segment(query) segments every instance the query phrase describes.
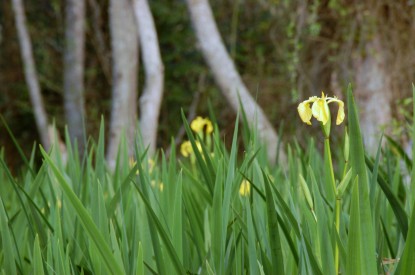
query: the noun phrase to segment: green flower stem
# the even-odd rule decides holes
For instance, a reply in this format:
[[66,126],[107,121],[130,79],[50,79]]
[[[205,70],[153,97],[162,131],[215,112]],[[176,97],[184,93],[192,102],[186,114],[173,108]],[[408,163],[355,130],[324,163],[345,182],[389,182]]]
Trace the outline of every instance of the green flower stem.
[[[340,224],[341,202],[341,196],[339,196],[337,191],[334,174],[333,164],[331,154],[330,143],[329,138],[330,137],[326,136],[324,141],[326,158],[325,156],[325,158],[326,164],[325,162],[325,167],[329,173],[329,180],[333,189],[333,191],[335,195],[335,227],[338,235],[339,233],[340,235]],[[338,274],[339,270],[339,249],[336,241],[335,248],[335,269],[336,273],[334,274]]]
[[[340,234],[340,220],[342,201],[342,194],[338,194],[337,190],[336,192],[336,196],[335,219],[335,223],[337,234],[341,235]],[[336,243],[335,258],[335,266],[336,274],[339,274],[339,253],[338,248]],[[345,160],[342,179],[343,178],[344,179],[348,170],[349,163],[347,158]]]
[[[340,235],[340,221],[341,207],[341,203],[342,199],[341,195],[336,195],[335,215],[335,226],[337,234]],[[339,274],[339,249],[336,241],[335,250],[335,273],[336,275]]]
[[[331,194],[335,194],[336,187],[335,182],[334,172],[331,154],[330,143],[329,139],[330,138],[326,137],[324,143],[325,152],[326,156],[325,161],[326,161],[325,166],[326,171],[330,172],[329,173],[329,179],[332,189],[332,190]],[[330,197],[333,198],[333,196]]]
[[[341,209],[342,203],[341,205],[342,199],[342,194],[339,194],[338,190],[336,188],[336,196],[335,215],[335,224],[336,230],[338,235],[340,235],[340,221]],[[335,253],[335,269],[336,273],[334,274],[339,274],[339,252],[338,247],[336,242]],[[344,165],[343,174],[342,178],[344,179],[348,170],[348,157],[347,155],[345,161]]]

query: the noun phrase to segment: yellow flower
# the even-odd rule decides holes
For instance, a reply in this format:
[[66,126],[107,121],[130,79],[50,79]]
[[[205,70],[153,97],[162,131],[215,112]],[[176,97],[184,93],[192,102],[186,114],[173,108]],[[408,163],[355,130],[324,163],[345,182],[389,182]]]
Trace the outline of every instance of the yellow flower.
[[[133,158],[135,157],[130,157],[129,160],[129,165],[130,169],[134,167],[137,163],[135,159]],[[136,175],[139,175],[139,171],[137,168]]]
[[156,188],[157,187],[161,193],[162,191],[163,193],[164,187],[164,186],[163,182],[159,182],[158,185],[157,185],[155,180],[151,180],[150,185],[151,183],[152,188]]
[[[344,103],[340,100],[335,97],[326,97],[322,91],[322,97],[313,96],[299,104],[297,109],[301,119],[305,123],[311,126],[311,120],[312,116],[313,116],[324,125],[326,124],[330,117],[330,113],[329,111],[328,104],[332,102],[336,102],[339,107],[336,120],[336,126],[342,123],[345,117],[344,107]],[[310,107],[310,103],[313,103],[311,109]]]
[[163,182],[160,182],[158,186],[158,187],[161,193],[162,191],[163,193],[164,187],[164,186]]
[[155,161],[153,159],[149,158],[148,161],[149,171],[150,175],[153,171],[155,166]]
[[192,121],[190,125],[192,130],[196,132],[197,133],[202,132],[204,129],[207,135],[213,132],[213,127],[211,121],[207,118],[203,118],[199,116],[197,118]]
[[[153,159],[149,158],[148,161],[148,166],[150,175],[153,171],[155,166],[155,161]],[[129,160],[129,165],[130,169],[134,167],[137,163],[137,161],[133,158],[135,157],[130,157]],[[136,173],[137,175],[139,174],[139,170],[138,169]]]
[[129,167],[131,168],[135,166],[137,162],[135,161],[134,157],[130,157],[129,160]]
[[[181,145],[180,150],[181,154],[185,157],[187,157],[194,153],[193,150],[192,146],[190,141],[184,141]],[[196,141],[196,145],[200,153],[201,151],[202,153],[202,147],[199,141]]]
[[241,183],[240,186],[239,190],[239,194],[242,196],[249,196],[250,194],[250,185],[249,181],[248,181],[244,179]]
[[190,141],[186,141],[182,143],[180,149],[181,154],[185,157],[189,157],[188,156],[193,153],[193,151]]

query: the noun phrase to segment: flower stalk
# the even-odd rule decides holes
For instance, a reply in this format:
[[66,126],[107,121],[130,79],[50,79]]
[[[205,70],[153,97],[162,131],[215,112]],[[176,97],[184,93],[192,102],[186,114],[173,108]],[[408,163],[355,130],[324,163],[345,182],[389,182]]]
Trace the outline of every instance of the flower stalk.
[[[335,201],[334,218],[334,226],[337,234],[340,234],[340,222],[341,208],[342,192],[339,191],[339,186],[336,185],[330,146],[331,116],[328,104],[335,102],[338,106],[338,110],[336,120],[336,126],[342,123],[345,117],[344,106],[344,102],[334,97],[327,97],[323,91],[321,97],[314,96],[300,103],[297,109],[300,117],[303,122],[311,126],[311,118],[313,117],[320,122],[324,136],[324,144],[325,162],[324,166],[325,170],[326,195],[329,200]],[[334,254],[335,262],[335,274],[339,274],[339,248],[336,241]]]

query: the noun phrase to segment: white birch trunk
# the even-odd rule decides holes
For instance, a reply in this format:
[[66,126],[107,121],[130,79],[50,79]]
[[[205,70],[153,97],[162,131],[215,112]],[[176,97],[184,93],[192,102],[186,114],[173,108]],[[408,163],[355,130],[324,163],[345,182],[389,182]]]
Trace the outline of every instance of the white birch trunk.
[[14,10],[16,28],[17,30],[22,60],[24,67],[24,72],[33,109],[36,124],[42,144],[46,150],[50,150],[51,142],[48,129],[48,121],[41,94],[40,86],[38,81],[34,59],[32,51],[32,46],[29,34],[26,25],[26,21],[24,8],[22,0],[12,0],[13,12]]
[[66,120],[68,127],[70,138],[73,145],[77,139],[79,152],[83,153],[84,145],[86,138],[84,129],[85,129],[84,121],[85,117],[84,90],[83,80],[84,74],[84,40],[85,8],[85,4],[84,0],[66,0],[66,18],[65,23],[66,25],[65,34],[64,71],[64,103]]
[[119,146],[121,135],[124,132],[128,141],[130,153],[134,152],[133,141],[136,123],[137,77],[138,49],[138,41],[136,25],[132,8],[130,1],[126,0],[110,0],[110,24],[113,68],[112,69],[113,81],[111,118],[108,149],[106,158],[110,168],[114,168]]
[[145,73],[145,84],[143,93],[140,98],[140,128],[144,146],[149,146],[149,152],[150,154],[154,153],[156,146],[158,123],[161,103],[163,95],[164,73],[164,68],[160,53],[157,34],[153,18],[147,0],[133,0],[133,5],[138,28],[138,32],[142,55]]
[[[215,80],[220,87],[224,95],[234,110],[237,111],[240,107],[240,101],[248,119],[251,127],[255,127],[267,148],[268,157],[271,162],[275,162],[278,141],[278,137],[275,131],[259,105],[255,101],[244,84],[240,76],[223,43],[213,16],[212,11],[207,0],[186,0],[190,13],[193,26],[204,57],[210,68],[214,76]],[[284,163],[285,159],[284,153],[280,152],[280,163]]]
[[374,155],[376,153],[382,130],[386,125],[390,125],[392,119],[391,100],[392,91],[390,78],[385,60],[383,55],[384,53],[379,39],[375,39],[365,46],[366,57],[362,57],[360,53],[354,62],[356,77],[356,86],[354,91],[356,96],[357,102],[360,107],[360,124],[362,129],[362,133],[366,148],[370,154]]

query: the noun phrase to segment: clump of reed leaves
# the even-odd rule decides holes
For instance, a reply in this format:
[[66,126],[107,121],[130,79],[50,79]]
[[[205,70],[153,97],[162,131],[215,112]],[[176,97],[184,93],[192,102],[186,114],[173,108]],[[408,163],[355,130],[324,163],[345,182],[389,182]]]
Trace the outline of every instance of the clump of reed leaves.
[[[16,178],[8,169],[4,157],[0,156],[0,273],[5,274],[336,274],[415,274],[415,193],[414,160],[407,156],[399,145],[392,140],[372,158],[365,155],[355,103],[349,86],[348,96],[347,163],[342,146],[334,149],[334,177],[342,197],[329,183],[331,159],[324,153],[319,153],[312,138],[306,148],[302,148],[295,142],[287,146],[288,160],[286,165],[269,166],[266,152],[259,142],[256,133],[236,123],[230,150],[227,150],[216,126],[209,146],[193,132],[184,118],[184,126],[194,151],[194,161],[181,157],[173,148],[168,158],[162,152],[154,159],[137,140],[135,146],[135,164],[130,164],[126,142],[121,143],[115,171],[108,170],[105,162],[103,125],[97,142],[90,141],[87,153],[81,160],[67,139],[67,160],[65,164],[58,147],[46,152],[40,148],[43,159],[41,167],[34,166],[36,147],[27,162],[25,169]],[[239,193],[242,181],[249,182],[249,191]],[[244,151],[237,153],[241,140],[244,144]]]

